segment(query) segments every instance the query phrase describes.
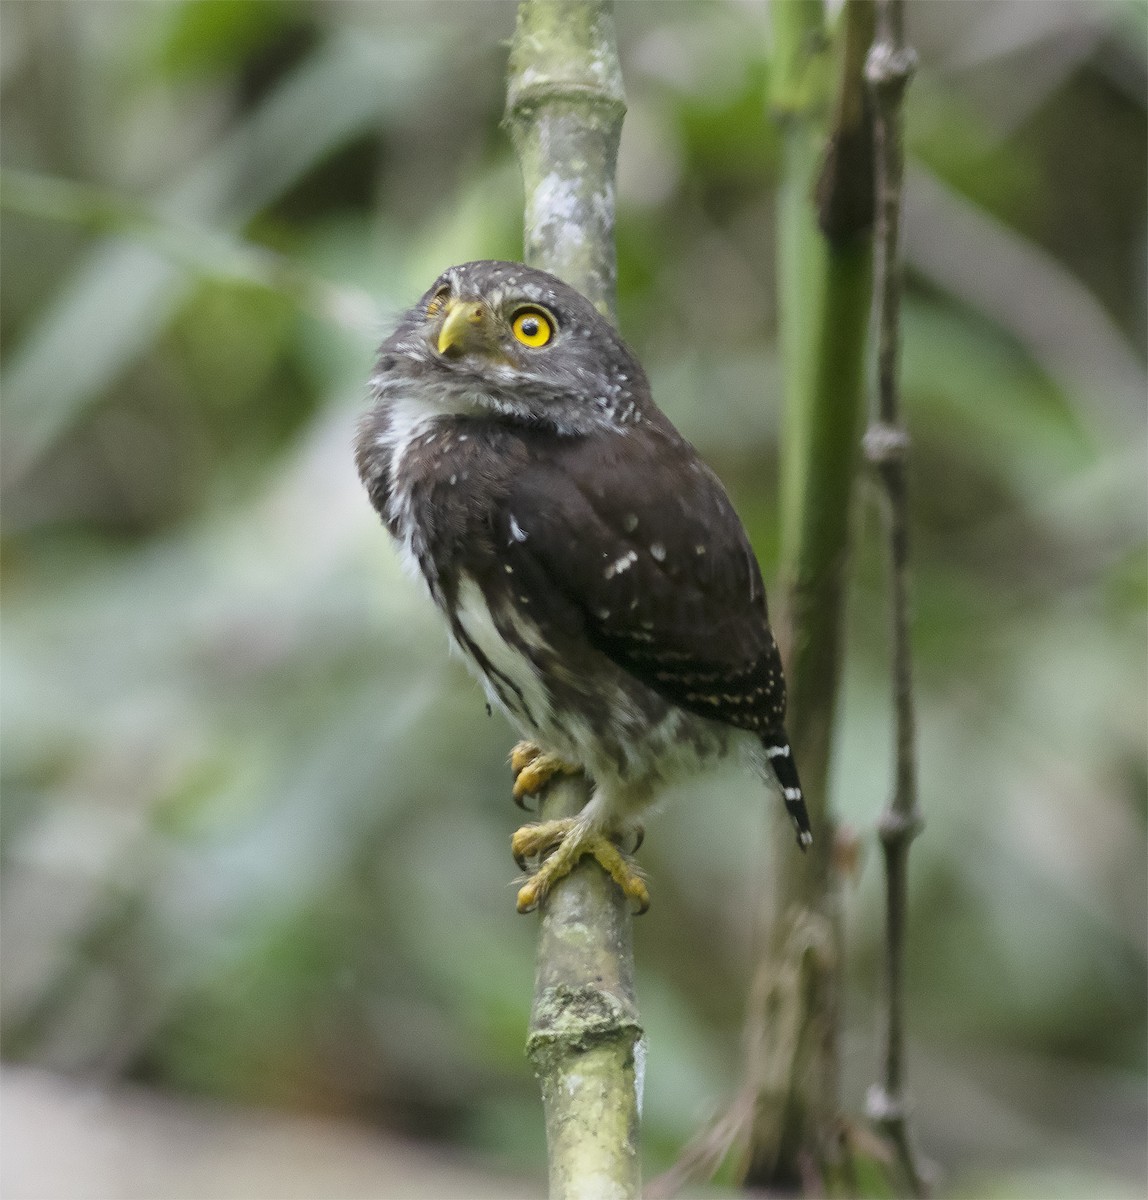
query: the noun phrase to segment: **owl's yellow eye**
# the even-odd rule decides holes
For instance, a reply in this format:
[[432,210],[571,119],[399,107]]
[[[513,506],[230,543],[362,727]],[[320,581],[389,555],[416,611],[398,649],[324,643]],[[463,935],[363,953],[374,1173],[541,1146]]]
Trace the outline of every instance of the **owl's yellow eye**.
[[530,348],[541,348],[551,340],[554,330],[553,323],[547,315],[535,308],[527,308],[519,311],[513,318],[512,331],[519,342]]

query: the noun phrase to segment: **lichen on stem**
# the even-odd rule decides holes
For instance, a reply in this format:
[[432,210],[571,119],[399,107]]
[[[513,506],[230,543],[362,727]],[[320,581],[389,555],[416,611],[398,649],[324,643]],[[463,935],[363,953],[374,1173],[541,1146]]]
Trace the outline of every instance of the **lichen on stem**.
[[[547,1135],[550,1197],[554,1200],[636,1200],[640,1193],[639,1126],[644,1045],[634,996],[631,915],[621,891],[591,858],[587,858],[556,886],[542,905],[534,999],[526,1050],[541,1084]],[[525,183],[524,261],[557,275],[586,295],[604,315],[615,321],[614,189],[617,151],[625,105],[610,3],[599,0],[521,0],[509,59],[506,117]],[[549,819],[576,815],[590,798],[588,782],[580,776],[556,776],[542,797],[540,817]]]

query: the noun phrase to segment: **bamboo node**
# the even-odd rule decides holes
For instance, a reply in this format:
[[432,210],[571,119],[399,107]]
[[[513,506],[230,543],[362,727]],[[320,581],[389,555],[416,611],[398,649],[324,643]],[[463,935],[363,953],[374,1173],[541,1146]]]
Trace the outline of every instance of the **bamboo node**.
[[866,432],[863,439],[863,447],[866,458],[872,465],[881,466],[894,462],[903,462],[907,457],[910,446],[910,436],[904,427],[876,421]]
[[916,810],[903,813],[893,805],[882,814],[878,826],[878,835],[883,844],[901,841],[911,841],[920,833],[924,826],[924,821]]
[[888,94],[892,99],[897,99],[915,73],[918,61],[916,53],[911,47],[894,48],[888,41],[876,41],[871,48],[865,62],[865,78],[874,90]]

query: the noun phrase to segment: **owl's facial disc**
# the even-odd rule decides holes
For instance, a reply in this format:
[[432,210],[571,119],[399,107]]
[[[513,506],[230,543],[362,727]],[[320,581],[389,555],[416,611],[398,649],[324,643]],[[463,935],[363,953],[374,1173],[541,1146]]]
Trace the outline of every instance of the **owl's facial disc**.
[[542,350],[552,342],[558,330],[558,323],[550,311],[538,303],[522,302],[525,298],[506,294],[500,289],[493,289],[489,295],[477,296],[473,293],[453,294],[449,284],[438,288],[423,312],[428,325],[426,336],[440,357],[455,360],[475,358],[489,365],[505,366],[518,370],[526,368],[526,355]]

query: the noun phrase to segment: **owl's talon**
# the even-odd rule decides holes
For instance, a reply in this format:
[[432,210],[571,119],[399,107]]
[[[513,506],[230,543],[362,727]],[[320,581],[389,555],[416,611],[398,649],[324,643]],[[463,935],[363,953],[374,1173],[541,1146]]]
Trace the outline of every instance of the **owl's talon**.
[[632,847],[627,853],[631,856],[636,855],[638,851],[644,843],[645,837],[645,825],[636,822],[632,827],[634,838],[634,843]]
[[641,878],[636,878],[632,886],[626,890],[626,895],[635,903],[634,916],[644,915],[648,910],[651,902],[648,890]]
[[[541,753],[538,747],[532,742],[524,740],[515,744],[509,755],[509,762],[515,781],[512,797],[516,806],[527,812],[533,811],[526,802],[525,794],[521,793],[517,785],[517,780],[522,771],[528,767]],[[520,863],[521,868],[525,869],[524,864]]]
[[526,914],[536,909],[541,899],[539,891],[532,879],[519,889],[516,900],[516,908],[519,914]]
[[526,869],[526,860],[531,857],[544,855],[562,845],[577,823],[572,817],[550,821],[534,823],[520,827],[512,837],[512,854],[522,868]]
[[541,792],[554,776],[561,774],[570,775],[579,773],[580,768],[567,762],[556,755],[542,751],[534,742],[522,741],[513,746],[510,756],[510,765],[514,774],[513,797],[519,807],[527,809],[524,797]]

